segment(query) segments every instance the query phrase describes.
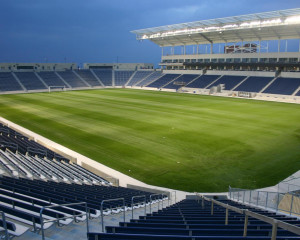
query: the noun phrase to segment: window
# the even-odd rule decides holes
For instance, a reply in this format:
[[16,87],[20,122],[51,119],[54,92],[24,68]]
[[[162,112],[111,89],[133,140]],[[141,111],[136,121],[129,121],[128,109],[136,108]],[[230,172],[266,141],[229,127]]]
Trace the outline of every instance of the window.
[[234,63],[240,63],[241,61],[241,59],[239,58],[234,58]]
[[279,62],[284,63],[286,63],[288,59],[286,58],[279,58]]

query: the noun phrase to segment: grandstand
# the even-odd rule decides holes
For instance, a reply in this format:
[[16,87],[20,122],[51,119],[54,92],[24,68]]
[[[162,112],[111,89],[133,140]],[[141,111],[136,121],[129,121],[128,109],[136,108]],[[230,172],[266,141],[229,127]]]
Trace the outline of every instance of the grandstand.
[[[123,174],[65,148],[28,131],[19,126],[12,127],[3,123],[0,127],[0,210],[3,216],[0,222],[1,238],[32,239],[39,237],[50,239],[71,239],[69,234],[78,232],[77,239],[152,239],[258,239],[300,239],[300,203],[299,188],[282,192],[260,191],[241,189],[229,189],[229,194],[201,194],[182,192],[144,184]],[[50,91],[51,87],[61,87],[71,90],[102,88],[131,88],[234,97],[243,97],[300,103],[300,39],[298,51],[288,52],[289,39],[299,39],[300,25],[300,8],[280,11],[253,14],[157,27],[132,31],[136,35],[138,40],[150,40],[162,48],[161,69],[153,69],[153,65],[144,63],[131,64],[127,63],[85,63],[83,70],[73,63],[35,63],[31,64],[13,63],[0,63],[0,93],[26,93]],[[277,41],[277,52],[269,48],[269,41]],[[110,224],[104,224],[104,216],[111,216]],[[133,132],[126,132],[123,125],[121,131],[132,134],[133,142],[137,141]],[[68,232],[57,236],[60,228]],[[175,191],[174,204],[170,206],[170,202]],[[130,118],[132,126],[138,122]],[[108,123],[101,130],[108,131]],[[283,41],[285,45],[285,51],[281,51]],[[116,176],[123,182],[119,185]],[[114,121],[121,120],[116,115]],[[176,111],[183,107],[178,105]],[[105,107],[112,108],[108,103]],[[86,97],[83,91],[81,97]],[[166,136],[160,136],[164,141]],[[176,55],[175,51],[183,54]],[[161,132],[161,128],[154,131]],[[158,102],[155,107],[160,107]]]

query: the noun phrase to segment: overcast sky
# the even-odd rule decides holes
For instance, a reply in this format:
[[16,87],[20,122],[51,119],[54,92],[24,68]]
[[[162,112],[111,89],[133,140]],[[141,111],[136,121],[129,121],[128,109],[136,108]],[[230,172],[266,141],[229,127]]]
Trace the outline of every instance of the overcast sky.
[[161,52],[159,47],[148,41],[138,42],[130,31],[150,27],[223,17],[262,12],[287,9],[300,7],[300,0],[188,0],[0,0],[0,62],[75,62],[79,64],[86,62],[117,62],[144,62],[157,64],[160,60]]

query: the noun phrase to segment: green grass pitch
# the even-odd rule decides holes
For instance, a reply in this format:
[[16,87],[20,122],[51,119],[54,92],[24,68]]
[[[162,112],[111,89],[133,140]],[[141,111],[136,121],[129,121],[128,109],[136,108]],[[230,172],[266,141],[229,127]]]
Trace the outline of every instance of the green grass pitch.
[[108,166],[147,183],[181,190],[202,192],[227,191],[229,186],[244,188],[255,188],[273,185],[298,170],[300,166],[300,105],[206,96],[126,89],[107,89],[103,90],[76,91],[9,95],[0,95],[0,106],[1,116]]

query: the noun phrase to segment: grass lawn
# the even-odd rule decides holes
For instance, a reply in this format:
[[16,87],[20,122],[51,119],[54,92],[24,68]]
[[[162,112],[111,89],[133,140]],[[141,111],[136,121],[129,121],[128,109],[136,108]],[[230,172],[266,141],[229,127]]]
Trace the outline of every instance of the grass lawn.
[[8,95],[0,95],[0,115],[39,134],[115,169],[147,183],[181,190],[202,192],[227,191],[229,186],[244,188],[255,188],[269,186],[274,184],[300,169],[300,105],[206,96],[125,89],[95,90]]

